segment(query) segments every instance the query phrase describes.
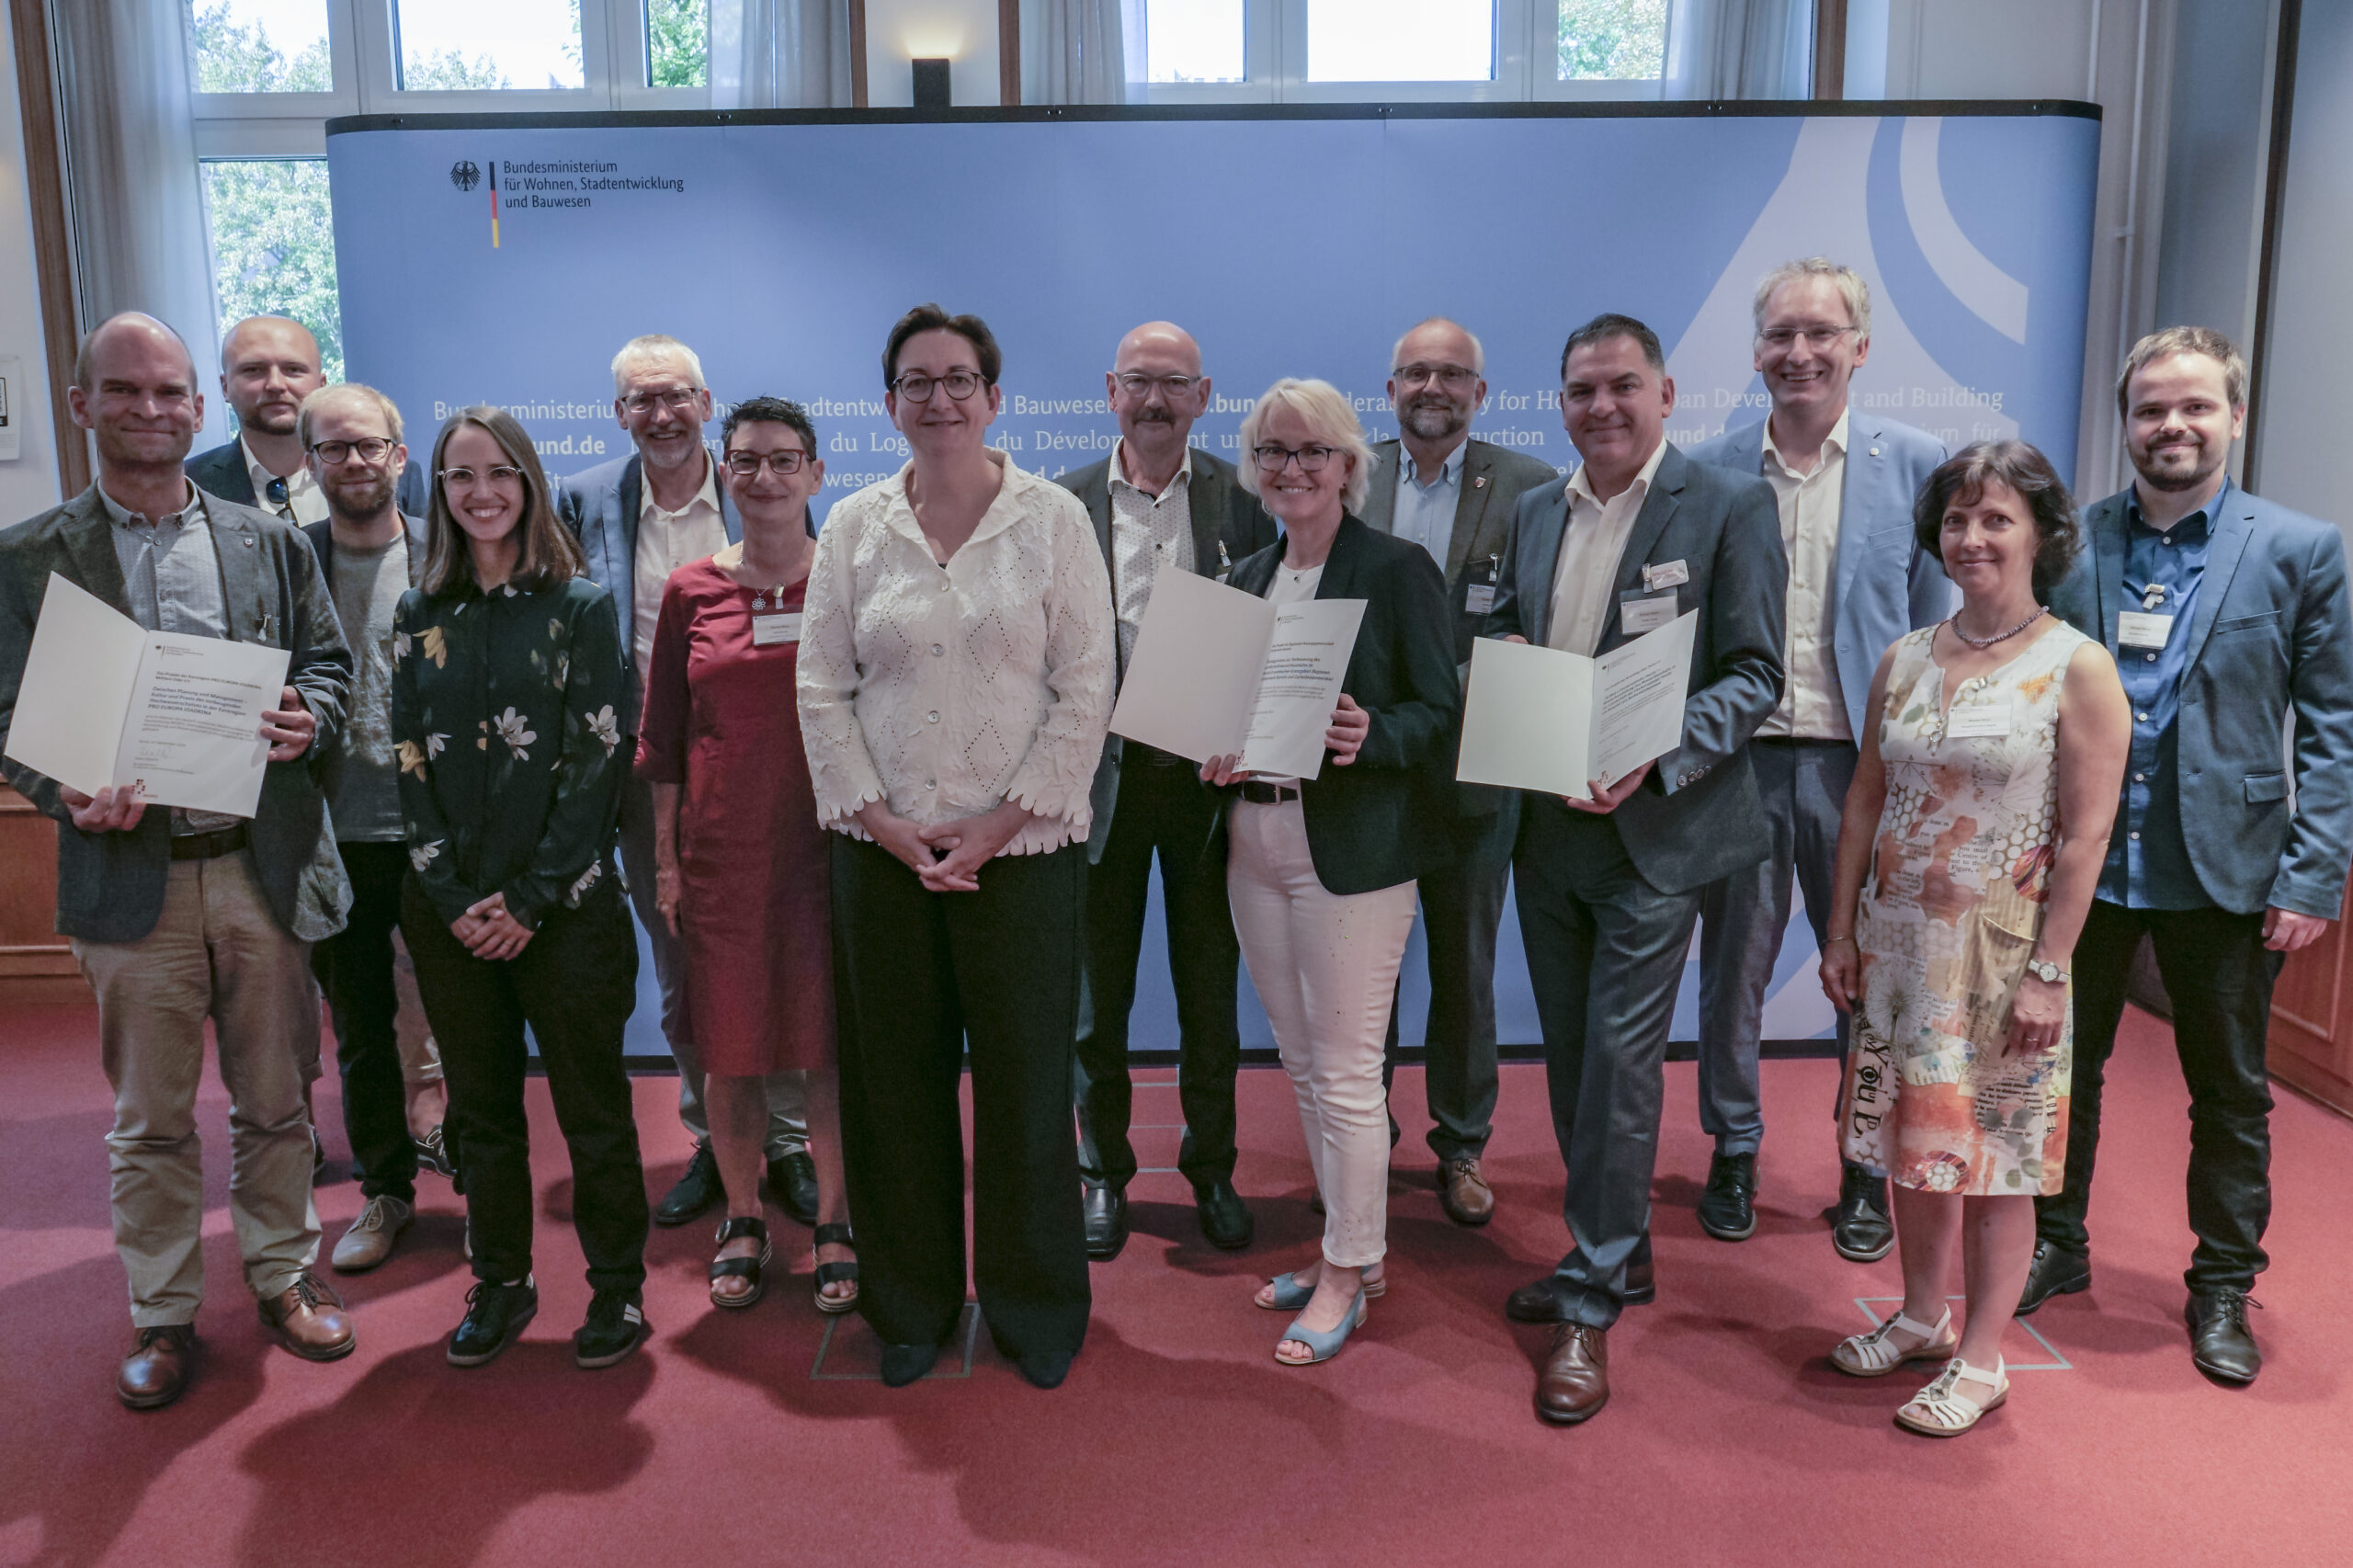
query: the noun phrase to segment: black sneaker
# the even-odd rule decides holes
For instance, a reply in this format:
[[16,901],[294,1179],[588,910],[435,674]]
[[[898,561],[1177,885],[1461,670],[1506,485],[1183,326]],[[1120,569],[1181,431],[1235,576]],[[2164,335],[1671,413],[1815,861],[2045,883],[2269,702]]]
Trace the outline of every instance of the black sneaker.
[[614,1290],[597,1290],[593,1296],[585,1323],[574,1336],[575,1364],[584,1369],[598,1369],[614,1365],[633,1352],[651,1331],[643,1314],[640,1295]]
[[482,1365],[495,1358],[515,1340],[535,1315],[539,1302],[535,1285],[529,1278],[520,1285],[507,1285],[479,1280],[468,1293],[469,1312],[448,1343],[447,1358],[451,1365],[463,1368]]
[[431,1171],[446,1178],[454,1179],[457,1174],[456,1166],[447,1143],[446,1124],[438,1124],[421,1137],[414,1140],[418,1169]]
[[1713,1155],[1709,1179],[1696,1210],[1699,1224],[1711,1236],[1722,1241],[1741,1241],[1752,1236],[1757,1225],[1753,1202],[1756,1187],[1755,1153]]

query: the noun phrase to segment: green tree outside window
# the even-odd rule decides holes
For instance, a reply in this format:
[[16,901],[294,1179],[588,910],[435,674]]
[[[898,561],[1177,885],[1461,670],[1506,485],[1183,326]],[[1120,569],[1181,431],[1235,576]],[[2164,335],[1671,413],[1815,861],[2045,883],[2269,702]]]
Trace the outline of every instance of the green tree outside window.
[[1558,80],[1657,80],[1664,73],[1667,0],[1559,0],[1558,51]]

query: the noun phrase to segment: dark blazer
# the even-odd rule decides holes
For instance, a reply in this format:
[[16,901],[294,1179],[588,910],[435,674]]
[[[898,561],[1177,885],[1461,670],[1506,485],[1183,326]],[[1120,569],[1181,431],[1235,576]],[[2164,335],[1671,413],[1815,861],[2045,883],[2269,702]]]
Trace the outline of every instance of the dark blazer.
[[[2272,906],[2333,920],[2340,915],[2353,848],[2353,608],[2349,608],[2344,544],[2337,528],[2266,502],[2234,484],[2211,533],[2180,687],[2174,756],[2184,837],[2198,881],[2218,906],[2244,915]],[[2113,603],[2127,553],[2125,491],[2096,503],[2084,517],[2088,545],[2051,598],[2054,612],[2117,653]],[[2292,717],[2292,751],[2283,759],[2283,735]]]
[[[635,670],[633,647],[635,545],[642,502],[642,460],[636,451],[555,483],[555,508],[582,545],[589,579],[607,589],[613,598],[620,635],[622,658],[632,677],[632,688],[642,684],[643,672]],[[730,543],[741,541],[741,520],[722,483],[717,486],[723,528]]]
[[[1551,463],[1472,438],[1465,443],[1458,503],[1444,570],[1452,616],[1458,665],[1468,665],[1473,642],[1483,631],[1487,614],[1470,610],[1468,595],[1472,585],[1492,584],[1507,544],[1510,525],[1521,494],[1562,477]],[[1402,442],[1392,439],[1375,444],[1370,492],[1362,517],[1368,528],[1385,534],[1392,531],[1395,496],[1402,465]]]
[[[275,915],[296,938],[316,941],[341,930],[351,895],[331,834],[319,779],[339,741],[354,665],[314,555],[298,531],[275,516],[214,497],[207,500],[234,639],[290,650],[289,677],[317,721],[313,742],[299,760],[268,765],[248,837],[256,877]],[[0,772],[42,812],[59,821],[57,931],[70,937],[102,942],[134,941],[152,931],[162,911],[169,867],[169,812],[150,809],[132,831],[85,834],[73,825],[55,780],[7,761]],[[105,506],[95,485],[68,503],[0,532],[0,744],[10,725],[48,576],[52,571],[128,615],[127,592]]]
[[[1226,575],[1234,564],[1276,542],[1279,529],[1254,496],[1241,488],[1233,466],[1196,447],[1190,453],[1192,472],[1188,486],[1195,573],[1213,579]],[[1087,508],[1108,572],[1113,562],[1109,483],[1110,457],[1101,461],[1060,476],[1054,481],[1075,494]],[[1121,736],[1108,733],[1091,791],[1093,816],[1088,843],[1090,863],[1100,861],[1116,807],[1124,742]]]
[[[189,479],[208,494],[248,506],[260,506],[244,455],[241,438],[233,438],[228,443],[192,456],[182,465]],[[404,514],[422,516],[429,506],[429,484],[421,465],[412,457],[396,485],[395,504]]]
[[[319,562],[321,576],[333,604],[335,547],[331,519],[302,526],[302,531]],[[414,588],[421,583],[427,556],[426,525],[423,517],[403,514],[407,543],[407,583]],[[339,772],[345,756],[339,744],[320,772],[321,788],[331,801],[337,795]],[[358,650],[354,645],[355,668]],[[347,635],[347,646],[354,641]]]
[[[1612,603],[1597,654],[1628,642],[1618,608],[1625,593],[1642,589],[1642,567],[1682,562],[1689,576],[1677,590],[1678,609],[1699,611],[1681,746],[1659,759],[1648,778],[1612,814],[1627,853],[1645,880],[1664,893],[1688,892],[1759,860],[1765,852],[1767,824],[1745,746],[1755,730],[1777,707],[1782,691],[1787,566],[1774,494],[1763,479],[1694,463],[1670,446],[1629,534],[1611,590]],[[1522,496],[1486,634],[1547,641],[1556,565],[1569,514],[1566,477]]]
[[[1336,535],[1315,597],[1320,599],[1360,598],[1368,601],[1342,689],[1371,716],[1370,729],[1356,759],[1346,767],[1326,763],[1319,778],[1301,785],[1307,834],[1318,881],[1333,894],[1359,894],[1414,880],[1446,853],[1437,820],[1448,807],[1448,784],[1461,722],[1461,689],[1443,616],[1444,580],[1422,547],[1375,532],[1349,515]],[[1235,565],[1231,585],[1264,597],[1287,549],[1287,538]]]

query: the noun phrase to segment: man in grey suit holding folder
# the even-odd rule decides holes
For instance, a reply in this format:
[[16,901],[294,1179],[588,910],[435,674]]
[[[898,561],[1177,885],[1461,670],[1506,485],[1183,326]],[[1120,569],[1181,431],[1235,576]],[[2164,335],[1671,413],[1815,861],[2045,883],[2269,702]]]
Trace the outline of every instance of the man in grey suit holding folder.
[[2038,1244],[2018,1313],[2091,1285],[2086,1216],[2098,1136],[2102,1083],[2140,939],[2148,937],[2173,1012],[2175,1044],[2191,1100],[2187,1210],[2197,1244],[2186,1278],[2193,1362],[2215,1381],[2251,1383],[2262,1361],[2245,1311],[2255,1278],[2268,1262],[2261,1244],[2270,1209],[2267,1042],[2272,986],[2287,954],[2314,942],[2339,914],[2353,851],[2353,627],[2342,538],[2336,527],[2261,500],[2230,483],[2226,460],[2246,417],[2247,363],[2229,339],[2206,328],[2175,327],[2143,337],[2131,351],[2117,391],[2136,483],[2087,510],[2087,548],[2052,597],[2052,609],[2114,653],[2133,714],[2132,743],[2106,864],[2074,955],[2075,1054],[2063,1190],[2037,1199]]
[[1591,780],[1591,800],[1526,794],[1514,864],[1518,906],[1544,1044],[1556,1136],[1567,1171],[1564,1213],[1574,1244],[1553,1273],[1512,1294],[1509,1315],[1558,1324],[1537,1386],[1537,1411],[1547,1422],[1572,1426],[1595,1415],[1609,1397],[1607,1333],[1628,1301],[1648,1299],[1650,1187],[1655,1165],[1666,1034],[1702,889],[1761,858],[1768,829],[1745,746],[1782,696],[1786,563],[1772,492],[1762,480],[1693,463],[1665,442],[1664,424],[1676,398],[1656,335],[1631,317],[1604,313],[1571,334],[1563,358],[1563,419],[1583,465],[1521,498],[1486,631],[1592,657],[1688,611],[1698,619],[1679,747],[1620,778]]

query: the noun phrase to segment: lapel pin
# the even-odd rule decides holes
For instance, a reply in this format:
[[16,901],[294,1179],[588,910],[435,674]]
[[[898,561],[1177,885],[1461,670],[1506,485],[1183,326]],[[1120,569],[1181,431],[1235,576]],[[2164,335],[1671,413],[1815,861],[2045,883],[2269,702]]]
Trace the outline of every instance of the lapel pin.
[[1869,455],[1875,457],[1880,456],[1880,449],[1877,447],[1872,447],[1869,449]]
[[1474,477],[1472,483],[1474,488],[1483,488],[1487,483],[1487,476],[1483,475]]

